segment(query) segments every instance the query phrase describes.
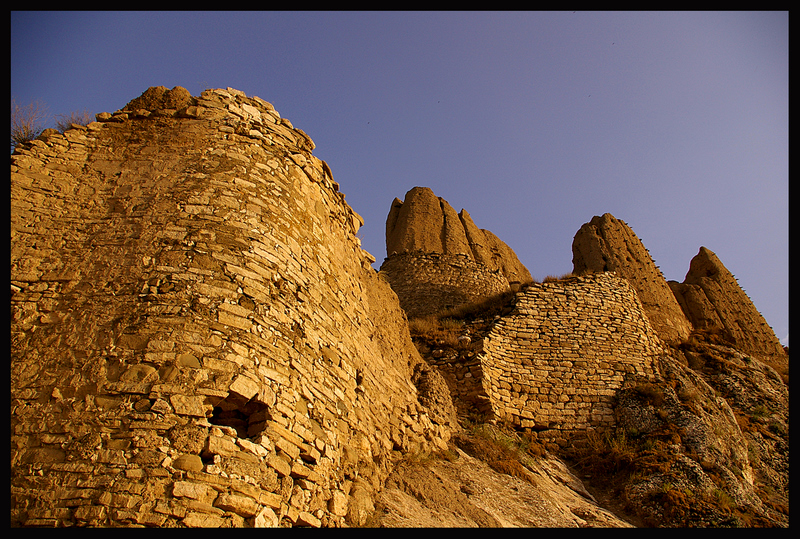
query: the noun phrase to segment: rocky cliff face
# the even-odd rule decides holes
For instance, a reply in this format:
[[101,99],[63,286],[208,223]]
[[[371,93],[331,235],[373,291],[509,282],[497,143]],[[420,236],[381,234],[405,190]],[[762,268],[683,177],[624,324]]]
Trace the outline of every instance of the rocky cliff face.
[[573,272],[579,274],[589,271],[593,272],[612,271],[627,279],[635,288],[651,322],[663,340],[675,343],[685,340],[689,335],[692,329],[666,281],[641,241],[626,223],[607,213],[601,216],[596,216],[578,230],[573,241]]
[[[649,449],[638,454],[645,460],[656,438],[673,437],[669,450],[674,457],[665,457],[656,469],[636,468],[634,475],[639,478],[620,487],[646,523],[735,523],[758,521],[760,525],[786,525],[788,496],[785,486],[788,452],[788,389],[772,366],[782,369],[788,380],[788,358],[774,334],[733,277],[714,254],[703,246],[692,260],[684,283],[666,282],[639,239],[626,224],[607,213],[582,226],[574,238],[573,249],[575,273],[613,270],[633,284],[655,329],[669,345],[659,360],[657,384],[623,389],[615,396],[615,435],[645,440]],[[737,508],[747,508],[743,513],[721,510],[717,502],[707,502],[719,487]],[[690,504],[685,497],[656,492],[677,485],[687,486],[694,493]],[[771,462],[760,458],[759,454],[770,454]],[[595,453],[602,453],[608,446],[594,448]],[[767,424],[771,434],[763,432]]]
[[435,195],[429,187],[415,187],[406,194],[404,202],[395,198],[387,218],[386,232],[387,256],[408,252],[419,252],[452,255],[461,255],[485,266],[492,271],[500,271],[508,283],[522,283],[531,281],[531,274],[520,262],[511,248],[490,232],[477,227],[468,213],[463,209],[458,214],[447,201]]

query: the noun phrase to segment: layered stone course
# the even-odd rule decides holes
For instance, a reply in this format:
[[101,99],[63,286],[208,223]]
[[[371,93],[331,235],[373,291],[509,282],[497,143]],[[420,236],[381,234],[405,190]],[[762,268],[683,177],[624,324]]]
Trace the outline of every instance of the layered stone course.
[[27,526],[157,526],[162,527],[335,526],[362,521],[371,491],[378,487],[399,453],[445,446],[450,421],[425,407],[411,374],[426,369],[412,343],[396,296],[371,268],[374,257],[362,250],[356,232],[363,221],[346,203],[326,164],[311,154],[314,142],[264,101],[232,89],[207,90],[195,98],[182,89],[157,87],[118,112],[97,114],[97,122],[49,135],[17,150],[11,158],[11,522]]
[[532,284],[517,295],[516,307],[513,313],[500,319],[484,341],[481,359],[484,387],[497,418],[540,433],[557,442],[567,440],[570,432],[609,426],[614,423],[612,399],[624,381],[629,378],[650,379],[657,375],[655,360],[663,351],[663,344],[650,323],[634,289],[626,280],[610,272],[603,272],[542,284]]
[[499,270],[492,270],[485,265],[474,261],[465,255],[450,255],[417,251],[397,254],[386,259],[380,269],[380,274],[387,281],[398,296],[401,306],[409,318],[420,317],[482,300],[508,290],[510,285]]
[[471,352],[465,354],[453,349],[445,350],[437,349],[432,351],[432,357],[427,361],[440,372],[447,383],[455,405],[460,408],[459,412],[466,417],[493,417],[492,404],[483,388],[483,368],[480,359],[480,354]]

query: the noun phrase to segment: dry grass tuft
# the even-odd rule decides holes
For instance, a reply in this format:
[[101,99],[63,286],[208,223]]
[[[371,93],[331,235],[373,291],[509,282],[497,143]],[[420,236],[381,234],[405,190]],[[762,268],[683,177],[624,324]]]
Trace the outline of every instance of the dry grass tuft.
[[71,128],[72,124],[86,126],[94,120],[93,115],[87,111],[81,112],[74,112],[68,115],[57,115],[56,128],[62,133]]
[[572,278],[576,276],[574,273],[570,272],[570,273],[563,274],[559,276],[549,275],[545,277],[542,283],[549,283],[558,282],[567,279]]
[[478,317],[485,318],[489,318],[499,315],[504,315],[511,311],[513,307],[513,302],[515,295],[514,291],[508,290],[477,302],[466,304],[440,312],[435,315],[441,319],[449,318],[463,320],[473,319]]
[[455,436],[453,440],[462,450],[474,457],[485,462],[494,470],[501,473],[522,479],[533,484],[534,480],[532,475],[525,466],[525,462],[544,456],[546,452],[542,446],[525,435],[521,435],[509,429],[484,423],[476,425],[469,429],[465,433]]
[[434,316],[428,316],[424,317],[410,319],[408,323],[411,334],[421,336],[433,334],[435,332],[439,329],[438,319]]

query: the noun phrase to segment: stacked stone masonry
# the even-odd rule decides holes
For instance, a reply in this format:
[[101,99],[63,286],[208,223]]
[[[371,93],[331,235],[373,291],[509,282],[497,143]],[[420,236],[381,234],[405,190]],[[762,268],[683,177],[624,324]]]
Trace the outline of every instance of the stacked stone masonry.
[[651,379],[656,376],[655,360],[663,351],[663,344],[650,324],[635,291],[627,281],[608,271],[542,284],[533,284],[518,293],[515,312],[500,319],[484,341],[481,358],[484,387],[497,417],[523,428],[539,431],[541,436],[549,436],[557,442],[567,440],[570,432],[592,428],[602,428],[613,424],[612,399],[625,380],[632,378]]
[[509,283],[499,270],[492,270],[483,264],[474,261],[463,255],[449,255],[438,253],[410,252],[393,255],[387,258],[382,265],[380,272],[398,296],[401,305],[409,319],[424,316],[482,300],[503,292],[509,289]]
[[375,258],[361,249],[356,233],[363,221],[346,203],[326,164],[311,154],[314,142],[262,100],[232,89],[206,91],[198,97],[160,87],[148,91],[120,112],[97,114],[97,122],[42,136],[11,156],[11,525],[40,526],[338,526],[363,520],[371,492],[388,473],[397,454],[442,446],[449,436],[448,426],[433,422],[410,378],[419,361],[395,295],[370,266]]

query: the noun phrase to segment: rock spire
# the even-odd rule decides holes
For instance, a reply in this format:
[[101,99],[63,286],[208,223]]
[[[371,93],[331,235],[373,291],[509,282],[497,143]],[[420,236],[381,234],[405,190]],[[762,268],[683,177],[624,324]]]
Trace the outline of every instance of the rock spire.
[[627,224],[607,213],[601,216],[596,216],[582,226],[573,238],[573,272],[577,274],[592,272],[612,271],[628,280],[636,290],[650,320],[656,330],[664,341],[677,342],[686,339],[691,332],[692,328],[665,279],[641,241]]
[[494,271],[499,270],[509,283],[523,283],[532,281],[530,273],[511,248],[490,231],[478,228],[466,210],[457,213],[447,201],[438,196],[428,187],[414,187],[406,193],[404,202],[397,198],[392,203],[386,224],[386,234],[387,256],[409,252],[420,252],[449,255],[462,255],[471,260],[482,264]]
[[692,259],[683,283],[671,281],[669,284],[689,320],[698,329],[721,330],[723,337],[741,350],[758,355],[784,355],[784,351],[774,332],[746,294],[730,271],[724,266],[715,253],[705,247],[701,247],[697,255]]

